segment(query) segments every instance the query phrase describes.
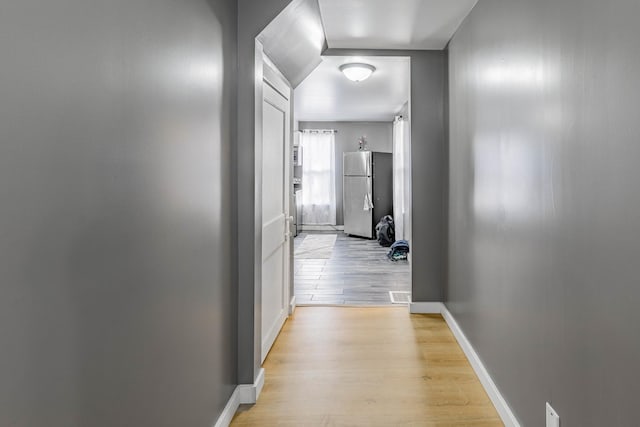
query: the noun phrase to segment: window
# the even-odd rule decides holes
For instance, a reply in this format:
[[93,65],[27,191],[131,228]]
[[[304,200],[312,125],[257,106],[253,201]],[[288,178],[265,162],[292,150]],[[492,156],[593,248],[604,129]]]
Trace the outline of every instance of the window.
[[336,225],[336,217],[335,136],[334,131],[322,131],[303,131],[301,138],[301,143],[303,155],[302,164],[302,223],[306,225]]

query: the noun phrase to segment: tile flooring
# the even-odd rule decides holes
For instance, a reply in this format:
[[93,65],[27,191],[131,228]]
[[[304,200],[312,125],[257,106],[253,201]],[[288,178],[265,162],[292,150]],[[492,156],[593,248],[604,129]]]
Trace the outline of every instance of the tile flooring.
[[[331,257],[327,259],[303,259],[295,258],[294,271],[294,285],[297,305],[392,305],[388,291],[411,291],[410,266],[407,261],[392,262],[386,256],[389,249],[380,246],[377,241],[348,236],[339,232]],[[294,240],[294,247],[298,248],[308,233],[301,233]]]

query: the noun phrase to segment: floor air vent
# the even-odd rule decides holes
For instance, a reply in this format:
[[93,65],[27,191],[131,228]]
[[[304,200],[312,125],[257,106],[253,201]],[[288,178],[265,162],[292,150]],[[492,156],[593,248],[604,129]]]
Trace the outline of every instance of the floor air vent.
[[393,304],[409,304],[411,301],[411,294],[410,292],[400,291],[389,291],[389,293],[390,299]]

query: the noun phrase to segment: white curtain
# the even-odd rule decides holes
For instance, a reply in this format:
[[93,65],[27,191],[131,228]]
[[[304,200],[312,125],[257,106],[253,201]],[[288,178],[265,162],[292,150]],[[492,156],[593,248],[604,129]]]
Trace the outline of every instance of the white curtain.
[[336,225],[336,220],[335,143],[335,134],[331,131],[306,131],[301,134],[302,158],[302,223],[308,225]]
[[394,189],[393,194],[394,214],[395,236],[397,240],[406,239],[408,237],[405,232],[405,223],[408,219],[409,210],[407,196],[409,189],[410,179],[408,175],[410,170],[408,162],[409,156],[409,148],[408,121],[399,116],[395,121],[393,127],[393,183]]

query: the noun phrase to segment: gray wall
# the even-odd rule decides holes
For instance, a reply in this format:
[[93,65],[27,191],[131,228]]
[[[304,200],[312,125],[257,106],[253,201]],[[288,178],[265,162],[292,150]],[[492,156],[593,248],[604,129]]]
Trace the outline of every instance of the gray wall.
[[0,425],[20,427],[151,426],[209,426],[215,421],[236,385],[236,297],[233,257],[230,151],[234,137],[236,14],[234,1],[112,0],[4,0],[0,15],[0,206]]
[[450,265],[447,304],[524,426],[544,426],[544,403],[549,400],[560,414],[563,427],[629,426],[638,424],[637,397],[640,393],[638,325],[640,321],[638,274],[640,247],[640,167],[640,122],[638,118],[640,59],[637,18],[640,14],[640,2],[624,0],[484,0],[479,2],[450,45],[451,194]]
[[446,183],[448,172],[445,132],[445,98],[447,86],[447,53],[442,51],[381,50],[329,49],[323,54],[338,56],[407,56],[411,58],[411,87],[410,112],[411,124],[412,190],[411,227],[412,277],[412,299],[416,302],[442,301],[446,268],[446,238],[447,234],[446,201]]
[[447,223],[446,212],[446,178],[448,171],[447,166],[445,128],[445,107],[447,58],[446,53],[434,51],[413,55],[411,62],[412,83],[410,112],[411,124],[411,143],[412,207],[411,211],[412,291],[412,300],[417,302],[424,301],[442,301],[445,280]]
[[366,135],[368,149],[372,151],[386,152],[392,153],[393,143],[392,139],[393,133],[392,123],[380,122],[299,122],[299,129],[333,129],[338,131],[335,137],[335,154],[336,166],[335,170],[336,174],[335,180],[336,184],[336,217],[337,225],[344,225],[343,204],[343,153],[348,152],[358,151],[358,139],[364,135]]

